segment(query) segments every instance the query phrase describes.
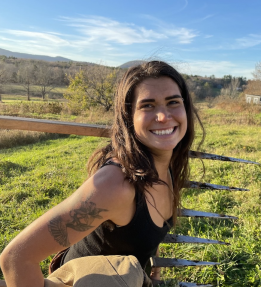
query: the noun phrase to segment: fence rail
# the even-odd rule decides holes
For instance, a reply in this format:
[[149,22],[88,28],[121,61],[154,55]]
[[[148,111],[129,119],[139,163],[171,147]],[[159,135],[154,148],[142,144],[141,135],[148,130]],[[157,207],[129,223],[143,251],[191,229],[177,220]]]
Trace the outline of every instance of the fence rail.
[[67,122],[48,120],[27,118],[17,117],[4,116],[0,116],[0,128],[5,129],[12,129],[33,131],[53,133],[66,134],[72,134],[86,136],[110,137],[110,127],[103,125],[85,124],[81,123]]

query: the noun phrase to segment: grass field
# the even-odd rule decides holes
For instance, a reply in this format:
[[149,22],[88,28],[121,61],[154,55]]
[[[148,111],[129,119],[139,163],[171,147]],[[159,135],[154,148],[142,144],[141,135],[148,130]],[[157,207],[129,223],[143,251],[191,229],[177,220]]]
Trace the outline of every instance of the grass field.
[[[5,84],[3,88],[1,92],[2,92],[2,101],[5,102],[27,101],[26,91],[24,90],[22,85],[18,84]],[[53,89],[48,93],[48,98],[46,98],[50,101],[64,101],[63,95],[66,91],[66,87],[64,86],[59,86],[61,87],[56,87]],[[40,87],[36,85],[32,85],[30,88],[30,97],[32,101],[42,101],[40,90]]]
[[[215,286],[241,286],[252,287],[261,286],[261,183],[261,166],[236,163],[204,160],[206,172],[203,181],[218,184],[247,188],[251,191],[215,191],[188,189],[183,192],[183,207],[198,210],[221,213],[238,217],[237,221],[191,218],[182,218],[174,233],[180,234],[215,239],[228,242],[232,245],[161,244],[160,250],[162,256],[188,259],[220,262],[220,265],[213,267],[195,267],[162,269],[163,278],[173,278],[182,281],[205,283],[211,283]],[[52,139],[6,149],[0,149],[0,253],[11,239],[36,218],[71,194],[87,177],[85,165],[90,154],[99,146],[105,144],[108,139],[89,137],[71,136],[67,138]],[[261,162],[261,140],[260,115],[256,113],[252,115],[235,113],[226,118],[224,110],[209,109],[201,111],[207,134],[205,142],[202,147],[203,151]],[[191,180],[202,180],[203,169],[200,160],[192,159],[191,164]],[[51,257],[41,263],[42,271],[46,274]],[[255,125],[248,125],[249,116],[254,116]],[[94,122],[100,117],[93,113],[89,120]],[[112,121],[110,116],[108,122]]]

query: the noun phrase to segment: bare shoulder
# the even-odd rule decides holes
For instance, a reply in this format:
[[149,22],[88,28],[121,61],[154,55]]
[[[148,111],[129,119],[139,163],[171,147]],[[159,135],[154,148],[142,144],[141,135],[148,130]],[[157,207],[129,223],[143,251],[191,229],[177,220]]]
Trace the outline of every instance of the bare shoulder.
[[95,174],[86,181],[80,188],[82,193],[89,193],[91,189],[96,196],[97,197],[102,197],[102,201],[105,202],[111,206],[117,207],[119,205],[127,205],[132,203],[135,197],[135,190],[133,186],[129,181],[125,179],[125,175],[120,167],[113,165],[107,165],[98,170]]

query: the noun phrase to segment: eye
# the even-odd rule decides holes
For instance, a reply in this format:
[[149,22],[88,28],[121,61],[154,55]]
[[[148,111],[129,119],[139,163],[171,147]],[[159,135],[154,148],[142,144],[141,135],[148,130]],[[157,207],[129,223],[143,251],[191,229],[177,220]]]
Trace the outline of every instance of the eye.
[[153,108],[153,105],[149,103],[145,104],[144,104],[140,106],[140,109],[148,109]]
[[182,101],[177,100],[172,100],[168,102],[168,105],[172,105],[170,106],[175,105],[182,103],[180,102]]

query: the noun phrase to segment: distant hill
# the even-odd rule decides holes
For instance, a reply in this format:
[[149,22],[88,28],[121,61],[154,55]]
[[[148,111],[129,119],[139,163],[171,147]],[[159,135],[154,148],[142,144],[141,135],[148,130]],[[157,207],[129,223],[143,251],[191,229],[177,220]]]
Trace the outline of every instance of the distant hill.
[[27,59],[41,60],[51,62],[61,61],[62,62],[66,62],[73,61],[67,58],[61,57],[59,56],[55,57],[40,55],[36,55],[24,53],[14,52],[8,50],[2,49],[0,47],[0,55],[3,55],[7,57],[11,57]]
[[139,65],[144,63],[147,61],[139,60],[135,60],[133,61],[129,61],[119,66],[119,68],[125,69]]

